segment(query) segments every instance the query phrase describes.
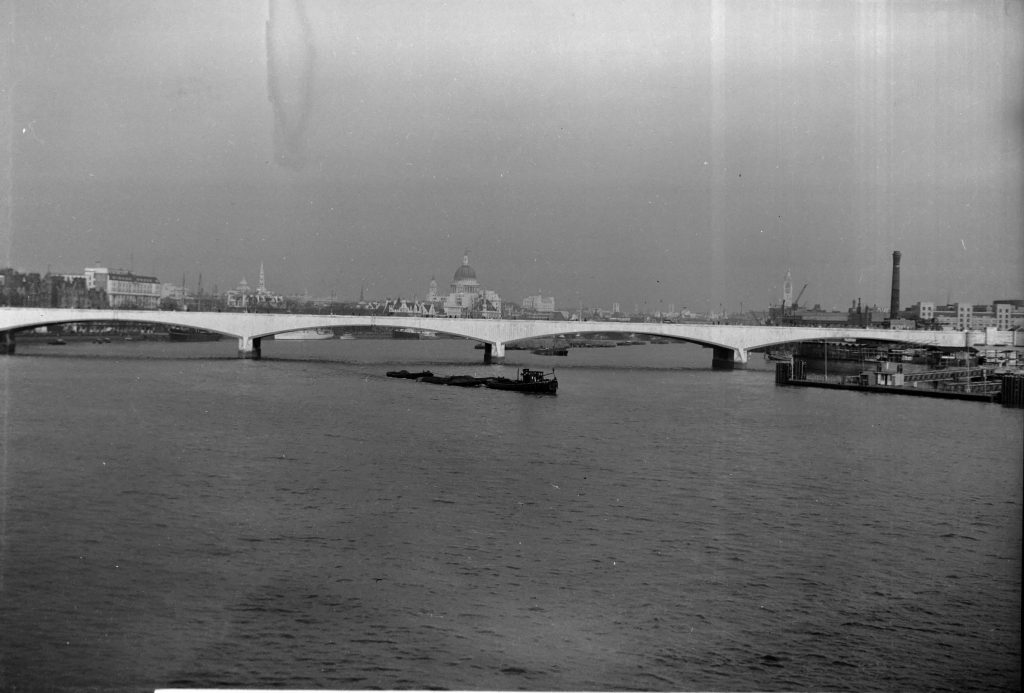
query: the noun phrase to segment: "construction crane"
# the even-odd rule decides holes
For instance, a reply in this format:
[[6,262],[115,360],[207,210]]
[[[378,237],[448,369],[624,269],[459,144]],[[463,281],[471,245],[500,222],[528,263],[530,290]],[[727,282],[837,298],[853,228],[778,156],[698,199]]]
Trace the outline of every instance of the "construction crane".
[[790,310],[791,313],[796,311],[799,306],[799,302],[802,296],[808,285],[809,284],[805,283],[791,305]]

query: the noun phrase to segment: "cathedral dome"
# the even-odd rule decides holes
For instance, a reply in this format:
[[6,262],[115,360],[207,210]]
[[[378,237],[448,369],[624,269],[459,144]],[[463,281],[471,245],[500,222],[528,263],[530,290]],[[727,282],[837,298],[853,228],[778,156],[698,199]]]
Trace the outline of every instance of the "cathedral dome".
[[453,278],[453,282],[457,282],[469,280],[476,280],[476,276],[475,272],[469,264],[468,253],[463,258],[462,264],[456,271]]
[[468,264],[460,266],[454,274],[453,281],[458,281],[477,278],[475,272]]

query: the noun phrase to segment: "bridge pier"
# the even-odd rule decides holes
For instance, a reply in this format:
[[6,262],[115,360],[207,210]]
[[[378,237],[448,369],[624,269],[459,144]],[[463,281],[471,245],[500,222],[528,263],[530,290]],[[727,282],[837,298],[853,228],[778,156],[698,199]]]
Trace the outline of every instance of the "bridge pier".
[[730,370],[740,368],[745,368],[747,361],[747,354],[746,350],[718,347],[713,347],[713,351],[712,368],[718,370]]
[[485,365],[503,362],[505,358],[505,347],[504,343],[484,343],[484,356],[483,361]]
[[261,358],[261,338],[257,338],[239,337],[238,358],[257,360]]
[[15,331],[4,331],[0,333],[0,355],[11,355],[15,354]]

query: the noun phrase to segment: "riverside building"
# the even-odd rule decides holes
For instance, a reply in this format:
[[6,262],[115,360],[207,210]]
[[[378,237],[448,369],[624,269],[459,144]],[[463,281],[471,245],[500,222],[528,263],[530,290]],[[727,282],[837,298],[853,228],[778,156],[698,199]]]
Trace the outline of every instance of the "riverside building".
[[937,305],[932,302],[918,302],[907,312],[921,325],[933,326],[938,329],[959,331],[992,328],[1002,331],[1024,328],[1024,300],[1018,299],[996,300],[991,304],[973,304],[962,302],[945,305]]
[[86,267],[84,273],[87,289],[106,291],[108,307],[113,308],[154,310],[158,308],[162,292],[162,283],[154,276],[137,275],[130,271],[118,269],[112,270],[101,267]]

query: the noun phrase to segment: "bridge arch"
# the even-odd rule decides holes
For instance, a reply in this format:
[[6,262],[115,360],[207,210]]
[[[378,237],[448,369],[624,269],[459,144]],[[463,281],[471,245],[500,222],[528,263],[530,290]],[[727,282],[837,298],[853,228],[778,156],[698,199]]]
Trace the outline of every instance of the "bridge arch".
[[555,332],[539,335],[539,338],[547,338],[570,334],[574,335],[599,334],[621,334],[668,339],[677,342],[687,343],[714,350],[713,366],[728,368],[733,367],[738,363],[746,363],[747,357],[745,351],[738,353],[734,346],[720,339],[716,339],[669,334],[665,328],[670,325],[676,326],[670,323],[615,323],[573,322],[574,329],[563,332]]
[[[838,342],[862,344],[868,343],[889,344],[900,344],[924,348],[942,346],[929,339],[917,339],[907,336],[913,334],[913,331],[899,330],[890,331],[883,339],[876,336],[861,338],[848,336],[808,335],[804,334],[798,338],[778,339],[753,343],[748,347],[748,351],[760,351],[774,347],[784,346],[808,342]],[[965,348],[961,339],[961,344],[954,346],[948,345],[944,348]]]
[[[174,320],[163,316],[184,315],[186,313],[152,311],[148,314],[153,317],[99,315],[95,316],[79,316],[72,318],[57,319],[44,317],[34,320],[29,320],[4,328],[0,328],[2,332],[18,333],[37,329],[43,327],[50,328],[64,325],[97,323],[104,324],[146,325],[191,329],[196,328],[187,319]],[[223,330],[211,328],[198,328],[231,337],[237,335]]]

